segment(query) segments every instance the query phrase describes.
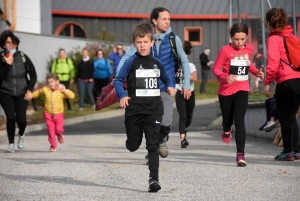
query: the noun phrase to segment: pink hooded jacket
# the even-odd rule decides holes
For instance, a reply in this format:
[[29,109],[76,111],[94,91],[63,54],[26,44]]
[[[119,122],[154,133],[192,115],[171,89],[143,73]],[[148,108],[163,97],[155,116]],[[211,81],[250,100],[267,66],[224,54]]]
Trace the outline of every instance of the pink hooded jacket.
[[284,59],[283,60],[288,62],[289,63],[285,48],[284,46],[283,37],[278,35],[273,35],[271,34],[277,33],[287,37],[293,37],[299,42],[298,38],[292,34],[293,28],[289,25],[281,32],[276,31],[275,29],[271,31],[267,40],[267,47],[268,51],[267,56],[267,62],[268,62],[266,70],[266,77],[264,81],[264,85],[268,85],[275,80],[276,80],[277,85],[278,84],[284,81],[297,78],[300,78],[300,71],[296,71],[294,70],[289,66],[283,62],[280,61],[280,59]]

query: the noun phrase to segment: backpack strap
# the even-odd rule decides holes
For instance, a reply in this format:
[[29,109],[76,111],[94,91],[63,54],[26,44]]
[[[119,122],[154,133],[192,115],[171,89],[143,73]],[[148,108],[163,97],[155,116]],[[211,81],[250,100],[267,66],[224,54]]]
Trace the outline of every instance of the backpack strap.
[[173,32],[171,32],[170,35],[169,40],[170,38],[170,44],[172,48],[172,51],[175,57],[178,59],[177,50],[175,38],[175,36]]

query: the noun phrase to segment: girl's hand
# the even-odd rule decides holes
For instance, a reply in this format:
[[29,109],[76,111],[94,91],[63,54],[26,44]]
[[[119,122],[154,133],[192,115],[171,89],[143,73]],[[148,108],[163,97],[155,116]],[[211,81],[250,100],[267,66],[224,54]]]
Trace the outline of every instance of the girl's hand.
[[5,55],[4,58],[7,64],[12,65],[13,61],[13,53],[10,52],[7,58]]
[[264,93],[266,97],[271,97],[271,94],[269,92],[270,85],[265,85],[264,89]]
[[31,91],[27,90],[27,93],[26,91],[24,99],[28,101],[32,99],[32,95]]
[[129,100],[132,98],[125,96],[127,97],[123,97],[120,101],[120,102],[119,106],[122,108],[126,108],[129,104]]
[[230,74],[231,75],[227,76],[227,83],[232,84],[237,81],[236,80],[236,79],[234,75]]
[[175,89],[172,87],[168,87],[167,89],[167,93],[168,92],[170,96],[174,96],[175,94]]
[[257,72],[256,76],[259,77],[262,81],[264,78],[264,72],[262,72],[261,70]]
[[57,88],[60,92],[65,93],[66,91],[66,89],[64,85],[63,84],[59,84],[59,86]]

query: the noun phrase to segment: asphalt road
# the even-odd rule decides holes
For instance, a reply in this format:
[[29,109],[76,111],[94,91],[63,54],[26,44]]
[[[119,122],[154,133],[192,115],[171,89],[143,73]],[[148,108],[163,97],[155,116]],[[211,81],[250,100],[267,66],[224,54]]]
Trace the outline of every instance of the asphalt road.
[[[47,130],[32,132],[26,136],[26,146],[24,150],[18,150],[11,154],[0,152],[0,200],[83,200],[192,200],[291,200],[300,201],[300,161],[286,162],[274,162],[274,156],[280,152],[281,148],[273,145],[270,140],[247,137],[246,150],[246,159],[249,165],[244,168],[236,166],[235,157],[236,150],[234,139],[228,146],[221,141],[221,130],[206,130],[205,126],[215,118],[218,112],[218,107],[214,104],[196,106],[193,122],[187,137],[191,145],[185,149],[181,149],[177,129],[178,112],[174,112],[174,123],[168,144],[170,151],[169,157],[160,160],[160,182],[163,189],[157,193],[147,193],[149,172],[144,159],[146,152],[144,140],[138,151],[130,153],[125,147],[126,136],[124,130],[123,117],[82,123],[65,127],[65,143],[59,146],[56,153],[48,152]],[[7,143],[0,143],[0,150],[5,150]]]

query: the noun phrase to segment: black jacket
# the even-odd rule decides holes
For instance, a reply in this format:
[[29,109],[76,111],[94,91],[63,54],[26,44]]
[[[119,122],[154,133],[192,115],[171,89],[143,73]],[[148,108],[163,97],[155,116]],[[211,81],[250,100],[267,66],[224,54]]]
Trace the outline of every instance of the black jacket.
[[17,96],[24,95],[27,90],[33,91],[37,78],[35,68],[33,64],[27,55],[25,53],[24,56],[26,61],[24,64],[24,62],[21,55],[19,51],[16,51],[13,56],[14,60],[12,65],[7,64],[2,57],[0,64],[0,78],[1,86],[0,90],[13,96]]

